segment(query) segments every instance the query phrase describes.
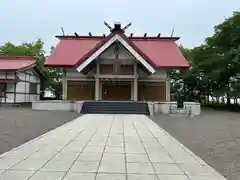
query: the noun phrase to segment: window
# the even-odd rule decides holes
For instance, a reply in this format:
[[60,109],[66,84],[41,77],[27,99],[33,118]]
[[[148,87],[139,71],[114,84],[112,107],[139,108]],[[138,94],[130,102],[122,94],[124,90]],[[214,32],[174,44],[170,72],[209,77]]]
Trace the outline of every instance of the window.
[[36,83],[30,83],[29,86],[29,93],[32,94],[38,94],[37,87],[38,84]]

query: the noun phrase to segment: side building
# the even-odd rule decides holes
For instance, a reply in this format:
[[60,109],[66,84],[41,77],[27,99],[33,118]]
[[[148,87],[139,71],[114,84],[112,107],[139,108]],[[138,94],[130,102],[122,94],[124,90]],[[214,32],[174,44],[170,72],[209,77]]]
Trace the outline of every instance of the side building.
[[23,56],[0,56],[0,104],[16,104],[29,103],[40,99],[40,80],[43,75],[38,67],[37,67],[35,59],[33,57]]

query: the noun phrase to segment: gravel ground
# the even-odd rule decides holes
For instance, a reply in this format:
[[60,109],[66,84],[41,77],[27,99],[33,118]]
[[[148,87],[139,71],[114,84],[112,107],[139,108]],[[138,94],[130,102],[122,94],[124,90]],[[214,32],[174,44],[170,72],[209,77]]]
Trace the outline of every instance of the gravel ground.
[[45,133],[61,125],[74,119],[78,115],[74,112],[67,112],[45,111],[37,111],[29,109],[19,108],[0,108],[0,154],[1,154],[28,141]]
[[240,113],[223,112],[219,111],[209,110],[204,110],[200,116],[192,118],[181,117],[167,116],[162,116],[154,117],[153,119],[159,126],[163,128],[187,147],[191,150],[197,155],[223,175],[229,180],[240,180]]

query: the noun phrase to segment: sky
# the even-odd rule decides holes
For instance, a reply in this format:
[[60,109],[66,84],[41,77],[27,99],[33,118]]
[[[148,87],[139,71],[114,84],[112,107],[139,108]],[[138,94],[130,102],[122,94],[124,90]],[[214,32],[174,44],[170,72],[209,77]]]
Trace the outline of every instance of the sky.
[[74,31],[81,35],[87,35],[89,31],[94,35],[98,35],[107,34],[109,31],[103,23],[105,21],[112,25],[116,22],[120,22],[123,26],[132,21],[132,26],[128,28],[127,33],[132,33],[137,36],[143,36],[144,32],[151,36],[155,36],[160,33],[164,36],[169,36],[174,28],[174,36],[179,36],[181,39],[177,42],[186,47],[190,48],[201,45],[207,37],[212,35],[214,31],[214,26],[220,23],[226,18],[232,15],[233,11],[240,11],[240,0],[150,0],[90,0],[0,0],[0,46],[7,42],[11,42],[15,44],[19,44],[23,42],[32,42],[39,38],[43,39],[45,51],[49,51],[50,47],[58,42],[54,35],[62,35],[61,28],[62,26],[66,34],[73,35]]

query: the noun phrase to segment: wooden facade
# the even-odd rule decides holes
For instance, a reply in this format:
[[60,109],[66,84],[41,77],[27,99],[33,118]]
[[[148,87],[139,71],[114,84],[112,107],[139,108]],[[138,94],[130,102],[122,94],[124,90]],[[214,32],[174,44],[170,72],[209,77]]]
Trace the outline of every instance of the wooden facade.
[[142,82],[138,84],[138,100],[143,101],[165,101],[167,100],[166,93],[166,83],[164,82],[158,83],[160,82]]
[[94,100],[95,98],[95,82],[91,81],[68,81],[67,98],[69,100]]
[[[99,62],[99,74],[96,73],[97,65],[90,70],[87,74],[83,74],[78,72],[74,69],[66,69],[66,72],[64,80],[63,89],[65,89],[65,100],[108,100],[123,101],[127,100],[142,101],[169,101],[170,93],[170,84],[166,70],[157,70],[155,74],[151,75],[146,74],[137,63],[130,65],[121,66],[125,68],[120,68],[118,73],[113,72],[114,66],[113,64],[107,64],[102,65]],[[98,99],[95,97],[99,95]],[[95,80],[98,79],[98,82]]]
[[[132,95],[132,81],[101,81],[101,91],[100,89],[101,96],[100,94],[101,99],[99,100],[107,100],[124,101],[133,100]],[[137,101],[167,101],[166,82],[138,82],[138,88],[137,97],[138,95]],[[67,99],[76,101],[79,100],[95,100],[95,82],[93,81],[66,81],[68,82],[67,89]]]

